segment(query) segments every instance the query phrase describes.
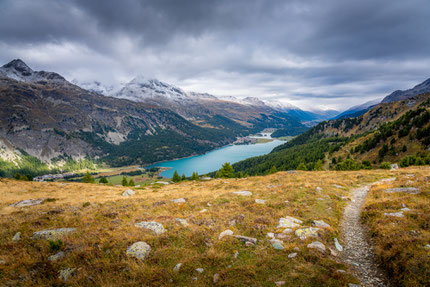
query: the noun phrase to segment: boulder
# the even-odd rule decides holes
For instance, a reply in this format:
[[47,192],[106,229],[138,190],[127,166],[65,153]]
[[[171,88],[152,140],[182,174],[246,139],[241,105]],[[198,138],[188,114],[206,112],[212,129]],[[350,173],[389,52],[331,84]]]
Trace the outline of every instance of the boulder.
[[398,169],[399,169],[399,166],[396,164],[391,164],[390,167],[391,170]]
[[296,228],[300,226],[303,222],[300,220],[293,217],[287,216],[283,218],[280,218],[279,221],[279,226],[278,224],[277,228]]
[[122,193],[122,196],[127,197],[135,195],[135,193],[132,189],[128,189]]
[[221,240],[223,237],[228,236],[232,236],[234,234],[233,231],[232,231],[228,229],[220,233],[219,238],[217,239]]
[[232,193],[234,194],[244,196],[252,196],[252,192],[248,191],[244,190],[246,191],[238,191]]
[[311,227],[309,227],[305,228],[297,229],[294,234],[302,240],[304,240],[308,238],[309,237],[318,237],[318,233],[319,228]]
[[255,199],[255,203],[260,204],[266,204],[266,200],[260,199]]
[[295,251],[294,253],[290,253],[288,256],[288,258],[290,258],[291,259],[296,257],[297,255],[297,254]]
[[315,249],[321,252],[325,252],[326,248],[324,244],[318,241],[315,241],[307,245],[307,248],[311,249]]
[[178,265],[177,263],[173,269],[173,271],[178,272],[179,272],[182,265],[182,263],[178,263]]
[[144,261],[149,254],[151,250],[151,248],[146,242],[140,241],[138,242],[137,242],[128,247],[126,252],[128,256],[136,258]]
[[202,268],[196,268],[195,270],[200,273],[203,273],[204,271],[204,269]]
[[314,226],[322,228],[330,228],[331,226],[323,221],[324,220],[314,220],[312,224]]
[[64,235],[72,233],[76,231],[76,228],[60,228],[58,229],[46,230],[38,231],[33,233],[32,239],[36,239],[53,240],[57,240],[64,236]]
[[142,222],[136,223],[135,226],[141,228],[152,230],[157,235],[164,233],[166,231],[162,224],[156,222],[152,222],[144,221]]
[[24,207],[36,205],[42,204],[45,199],[29,199],[27,200],[22,200],[12,204],[9,206],[16,207]]
[[273,239],[269,241],[271,242],[269,243],[271,243],[273,248],[277,250],[284,250],[284,246],[282,245],[282,241],[277,239]]

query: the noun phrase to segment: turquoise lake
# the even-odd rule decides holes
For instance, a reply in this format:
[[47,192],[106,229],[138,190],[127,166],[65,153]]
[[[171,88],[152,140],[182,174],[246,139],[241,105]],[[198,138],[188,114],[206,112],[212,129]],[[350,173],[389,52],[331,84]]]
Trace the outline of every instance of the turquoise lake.
[[175,170],[181,175],[191,176],[194,171],[201,175],[214,171],[219,170],[224,163],[227,162],[234,163],[248,158],[266,154],[272,151],[278,145],[285,143],[285,141],[273,140],[272,142],[256,144],[242,145],[230,145],[209,152],[205,154],[176,160],[168,161],[148,166],[148,168],[153,167],[168,167],[170,169],[161,173],[161,176],[171,178]]

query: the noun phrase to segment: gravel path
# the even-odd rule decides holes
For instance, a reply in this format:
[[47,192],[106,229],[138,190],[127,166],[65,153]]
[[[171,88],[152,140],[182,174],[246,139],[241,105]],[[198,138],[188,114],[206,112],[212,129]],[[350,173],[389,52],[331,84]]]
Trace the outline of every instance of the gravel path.
[[367,287],[374,286],[390,286],[386,275],[376,262],[371,243],[369,241],[369,236],[366,227],[361,224],[360,213],[371,184],[354,190],[352,192],[353,197],[349,205],[345,208],[343,220],[341,226],[345,246],[344,247],[344,251],[342,256],[346,263],[351,266],[351,268],[354,274],[360,281],[362,285]]

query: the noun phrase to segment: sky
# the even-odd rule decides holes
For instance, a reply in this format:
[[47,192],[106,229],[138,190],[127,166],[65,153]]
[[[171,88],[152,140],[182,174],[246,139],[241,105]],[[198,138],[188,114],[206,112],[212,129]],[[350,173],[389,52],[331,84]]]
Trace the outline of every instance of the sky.
[[138,74],[176,85],[188,91],[205,92],[218,96],[254,97],[291,103],[305,109],[342,109],[387,95],[395,90],[410,88],[430,77],[430,4],[428,0],[268,0],[101,0],[97,1],[77,0],[0,0],[0,62],[4,64],[15,58],[20,58],[35,70],[55,71],[70,80],[85,82],[99,81],[106,85],[118,86],[131,80]]

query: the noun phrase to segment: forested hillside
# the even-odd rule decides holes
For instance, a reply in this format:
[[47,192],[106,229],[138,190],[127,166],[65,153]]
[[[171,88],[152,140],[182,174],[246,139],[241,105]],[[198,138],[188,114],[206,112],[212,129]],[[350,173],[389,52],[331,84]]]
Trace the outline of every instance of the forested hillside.
[[385,103],[377,106],[360,117],[335,120],[323,122],[285,144],[275,148],[270,154],[241,161],[233,165],[235,170],[252,175],[265,174],[275,167],[278,170],[304,169],[309,170],[329,169],[344,170],[368,169],[379,167],[388,168],[390,163],[397,163],[402,166],[430,164],[430,158],[428,148],[430,144],[430,94],[423,94],[410,99],[392,103]]

